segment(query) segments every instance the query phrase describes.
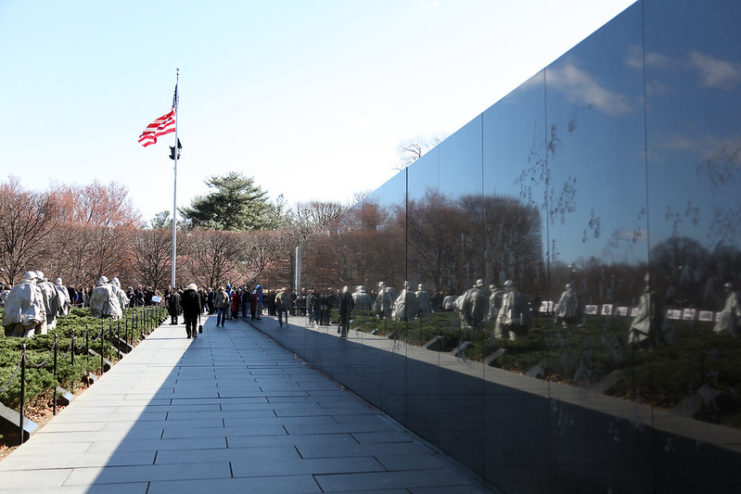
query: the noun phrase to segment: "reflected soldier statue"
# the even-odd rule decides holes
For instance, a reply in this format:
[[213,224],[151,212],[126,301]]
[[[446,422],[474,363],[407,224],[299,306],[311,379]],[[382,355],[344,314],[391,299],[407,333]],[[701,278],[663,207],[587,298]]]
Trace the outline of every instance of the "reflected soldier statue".
[[101,276],[92,292],[90,299],[90,307],[91,313],[94,317],[101,318],[110,317],[114,319],[120,319],[122,312],[118,298],[115,293],[112,285],[108,281],[107,277]]
[[631,323],[628,341],[630,345],[643,346],[651,346],[656,344],[660,340],[663,323],[663,304],[661,295],[657,292],[650,290],[650,276],[647,274],[645,278],[646,285],[644,291],[640,297],[636,315]]
[[486,312],[486,306],[484,294],[484,283],[482,279],[478,279],[473,286],[469,289],[459,298],[457,303],[460,311],[460,314],[464,327],[476,330],[481,330]]
[[391,317],[394,303],[397,297],[395,290],[391,287],[385,286],[384,282],[378,282],[378,294],[373,305],[373,311],[378,317],[382,319]]
[[531,315],[526,297],[517,290],[511,280],[506,280],[504,286],[504,292],[502,296],[502,305],[498,313],[493,337],[514,340],[525,333],[530,325]]
[[403,290],[401,292],[394,302],[393,315],[393,319],[397,321],[408,321],[414,319],[418,311],[416,296],[414,292],[410,291],[410,286],[409,282],[405,281]]
[[25,273],[22,280],[9,291],[5,303],[2,320],[6,336],[31,337],[46,323],[46,317],[43,298],[40,288],[36,285],[36,272],[30,271]]
[[418,284],[418,289],[415,294],[417,301],[417,312],[419,317],[423,318],[429,315],[432,311],[432,306],[430,297],[428,292],[424,289],[423,284]]
[[556,323],[560,323],[564,328],[580,323],[583,316],[583,312],[580,305],[580,298],[576,292],[574,291],[571,283],[567,283],[554,309]]
[[495,284],[490,284],[489,289],[490,293],[486,321],[492,321],[496,322],[497,317],[502,305],[502,300],[504,292],[498,289]]
[[365,286],[361,285],[356,287],[356,291],[352,294],[352,298],[355,305],[355,310],[368,311],[372,310],[373,305],[373,301],[370,295],[366,290]]
[[57,291],[54,285],[45,278],[44,273],[40,271],[36,271],[37,280],[37,284],[42,294],[42,298],[46,315],[46,319],[39,329],[38,334],[47,334],[47,331],[55,329],[56,325],[56,320],[59,309]]
[[71,298],[69,292],[67,288],[63,283],[61,278],[56,278],[54,284],[55,288],[57,292],[57,302],[58,310],[57,315],[68,315],[71,304]]
[[725,302],[724,307],[719,313],[714,328],[715,333],[728,333],[735,337],[739,337],[739,321],[741,321],[741,306],[738,292],[733,290],[733,284],[727,281],[724,285]]

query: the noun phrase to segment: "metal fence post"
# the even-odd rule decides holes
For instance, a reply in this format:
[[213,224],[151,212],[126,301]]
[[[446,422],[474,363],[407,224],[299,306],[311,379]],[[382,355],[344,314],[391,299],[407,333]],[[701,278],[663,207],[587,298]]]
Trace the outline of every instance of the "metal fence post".
[[24,343],[22,344],[21,365],[21,385],[20,408],[19,428],[20,438],[20,444],[22,445],[24,442],[24,431],[23,427],[24,423],[24,413],[25,391],[25,371],[26,349],[26,344]]
[[56,416],[57,406],[57,387],[58,383],[57,378],[57,369],[58,347],[58,337],[56,333],[54,335],[54,366],[53,375],[54,379],[53,400],[53,415]]
[[101,322],[100,337],[101,341],[100,352],[100,356],[101,370],[100,374],[102,377],[104,370],[104,323],[102,320]]

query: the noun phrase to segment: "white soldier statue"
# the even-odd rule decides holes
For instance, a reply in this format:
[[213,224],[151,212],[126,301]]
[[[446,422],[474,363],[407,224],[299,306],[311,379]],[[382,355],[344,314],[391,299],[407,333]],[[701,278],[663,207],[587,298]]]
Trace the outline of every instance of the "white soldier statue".
[[57,304],[58,308],[57,315],[68,315],[71,304],[71,300],[68,289],[63,283],[61,278],[55,278],[54,286],[57,292]]
[[424,288],[422,283],[418,284],[418,289],[415,294],[417,299],[417,308],[419,317],[423,318],[429,315],[432,311],[432,306],[430,297],[428,292]]
[[116,276],[110,281],[113,286],[113,290],[116,295],[118,299],[121,310],[126,309],[129,305],[129,298],[126,293],[122,288],[119,280]]
[[7,295],[4,308],[2,320],[6,336],[31,337],[47,322],[42,293],[36,282],[36,274],[33,270],[25,273],[21,282],[14,286]]
[[409,282],[405,281],[403,289],[394,302],[394,306],[392,316],[395,321],[408,321],[414,319],[417,313],[417,301],[415,293],[411,291]]
[[90,309],[93,316],[99,318],[105,318],[110,317],[114,319],[120,319],[122,312],[118,298],[114,292],[113,285],[109,283],[107,277],[101,276],[92,292],[90,299]]
[[54,285],[45,278],[44,273],[40,271],[36,271],[37,281],[37,285],[41,291],[46,315],[46,320],[39,330],[39,334],[47,334],[47,331],[55,329],[56,325],[56,320],[59,309],[57,291]]
[[372,311],[373,301],[370,295],[366,290],[365,286],[361,285],[356,287],[356,291],[352,295],[355,306],[355,310],[366,311]]

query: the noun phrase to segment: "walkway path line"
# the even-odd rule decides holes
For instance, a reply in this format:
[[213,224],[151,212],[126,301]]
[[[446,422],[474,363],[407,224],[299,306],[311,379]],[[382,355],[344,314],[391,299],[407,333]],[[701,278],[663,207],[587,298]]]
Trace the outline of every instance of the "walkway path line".
[[205,492],[298,493],[342,492],[429,493],[487,493],[479,478],[356,396],[315,370],[243,321],[227,321],[225,328],[215,328],[215,318],[205,319],[204,332],[196,339],[186,339],[184,326],[162,325],[26,443],[0,462],[0,492],[125,493]]

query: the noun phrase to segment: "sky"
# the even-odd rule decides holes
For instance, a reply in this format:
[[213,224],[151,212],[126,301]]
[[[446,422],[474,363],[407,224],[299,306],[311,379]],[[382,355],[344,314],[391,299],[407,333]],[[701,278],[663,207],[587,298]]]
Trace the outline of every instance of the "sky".
[[403,0],[139,1],[52,1],[0,0],[0,165],[3,181],[15,175],[27,189],[43,191],[51,185],[115,181],[128,187],[132,202],[146,220],[173,206],[173,165],[167,155],[175,137],[167,136],[145,149],[136,140],[147,124],[169,111],[178,67],[180,71],[178,132],[183,148],[177,171],[177,206],[182,207],[209,191],[205,179],[234,170],[253,178],[274,200],[281,194],[288,205],[313,200],[351,203],[356,193],[372,191],[397,174],[401,161],[399,147],[405,140],[448,136],[629,6],[631,0]]

